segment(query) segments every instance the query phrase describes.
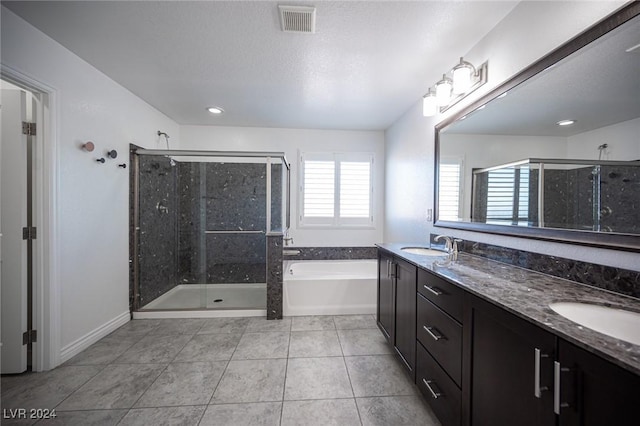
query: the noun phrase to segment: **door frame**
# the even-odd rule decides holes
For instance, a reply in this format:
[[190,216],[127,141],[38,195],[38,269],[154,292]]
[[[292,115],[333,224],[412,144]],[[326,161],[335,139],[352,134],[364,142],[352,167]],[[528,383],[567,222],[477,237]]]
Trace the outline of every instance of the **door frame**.
[[58,200],[59,189],[58,166],[58,153],[57,142],[59,138],[57,122],[58,101],[57,90],[53,87],[6,65],[0,65],[0,78],[41,96],[39,109],[35,113],[37,128],[34,150],[34,217],[33,222],[39,232],[34,242],[33,285],[33,324],[38,333],[37,341],[33,345],[33,371],[43,371],[52,369],[60,363],[60,300],[61,290],[59,276],[59,232],[58,217],[59,213]]

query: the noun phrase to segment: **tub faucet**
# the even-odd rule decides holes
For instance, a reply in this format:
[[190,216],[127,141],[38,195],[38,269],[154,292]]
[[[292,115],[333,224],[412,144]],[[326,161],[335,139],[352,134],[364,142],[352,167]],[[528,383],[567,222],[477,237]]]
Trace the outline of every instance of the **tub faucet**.
[[293,238],[289,236],[289,230],[287,229],[283,238],[284,244],[286,246],[292,245],[294,243]]

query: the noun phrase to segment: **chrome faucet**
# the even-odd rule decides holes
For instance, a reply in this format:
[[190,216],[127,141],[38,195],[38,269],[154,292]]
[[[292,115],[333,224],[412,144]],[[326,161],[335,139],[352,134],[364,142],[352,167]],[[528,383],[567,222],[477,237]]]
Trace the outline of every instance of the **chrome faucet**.
[[445,249],[448,254],[452,255],[457,258],[458,252],[458,243],[462,243],[462,239],[458,239],[448,236],[443,235],[439,235],[434,238],[434,241],[438,242],[439,240],[444,239],[445,241]]

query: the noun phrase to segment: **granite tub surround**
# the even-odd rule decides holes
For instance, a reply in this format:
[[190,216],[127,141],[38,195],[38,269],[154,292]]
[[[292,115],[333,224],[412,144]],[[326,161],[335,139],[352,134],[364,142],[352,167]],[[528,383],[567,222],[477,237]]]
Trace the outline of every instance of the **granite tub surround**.
[[[286,260],[341,260],[377,259],[377,251],[375,247],[293,247],[288,246],[284,247]],[[286,254],[286,251],[300,252],[297,254]]]
[[550,303],[566,301],[591,303],[615,307],[640,312],[640,300],[606,291],[564,279],[510,265],[485,258],[464,253],[460,253],[455,261],[445,258],[437,258],[410,254],[400,250],[408,244],[387,243],[377,245],[382,249],[449,280],[467,291],[551,332],[636,374],[640,374],[640,346],[629,343],[597,332],[577,324],[561,316],[549,308]]
[[267,247],[266,251],[267,261],[266,283],[267,299],[267,319],[282,319],[283,315],[283,241],[283,233],[271,233],[267,235]]

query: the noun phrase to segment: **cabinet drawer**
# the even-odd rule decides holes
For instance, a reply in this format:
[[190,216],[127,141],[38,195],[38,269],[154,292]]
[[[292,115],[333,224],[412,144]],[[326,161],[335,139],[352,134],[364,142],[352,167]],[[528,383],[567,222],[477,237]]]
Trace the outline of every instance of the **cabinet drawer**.
[[417,338],[435,359],[459,386],[461,385],[461,366],[462,344],[462,326],[442,311],[432,303],[420,295],[418,295],[417,308]]
[[417,361],[416,382],[418,387],[442,424],[446,426],[454,425],[458,426],[461,422],[461,391],[423,347],[419,342],[417,345]]
[[424,270],[418,269],[418,290],[421,294],[459,322],[462,322],[462,303],[464,291],[455,285],[444,280]]

